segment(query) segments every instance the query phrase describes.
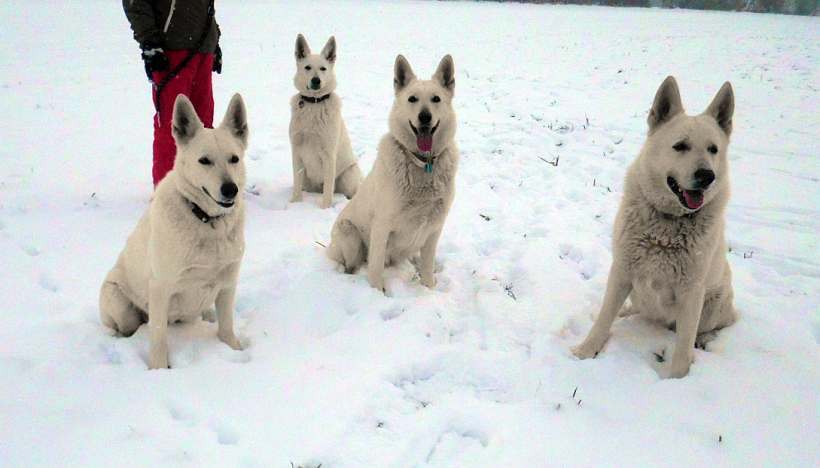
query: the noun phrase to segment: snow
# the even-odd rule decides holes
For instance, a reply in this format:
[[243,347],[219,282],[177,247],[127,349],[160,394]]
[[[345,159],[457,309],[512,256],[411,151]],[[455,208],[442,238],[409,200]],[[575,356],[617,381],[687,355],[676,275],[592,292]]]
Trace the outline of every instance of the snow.
[[[0,298],[0,465],[191,465],[360,467],[667,465],[816,466],[820,461],[820,352],[819,144],[820,32],[817,18],[692,11],[457,2],[217,2],[225,64],[214,85],[218,119],[234,91],[244,94],[250,117],[249,179],[258,195],[248,195],[247,253],[242,267],[237,306],[237,330],[247,349],[234,352],[215,338],[215,325],[207,322],[171,327],[171,371],[146,371],[148,335],[144,328],[130,338],[115,338],[98,322],[99,285],[150,199],[151,103],[139,56],[118,1],[40,2],[9,0],[0,3],[0,101],[6,115],[0,128]],[[726,227],[740,322],[721,333],[708,351],[699,350],[688,378],[663,381],[655,353],[672,352],[673,333],[632,317],[618,322],[606,350],[596,360],[578,361],[567,350],[583,338],[600,306],[610,261],[611,226],[620,198],[624,172],[645,138],[645,115],[657,87],[668,73],[677,76],[689,112],[701,112],[725,79],[733,82],[737,100],[731,156],[734,189]],[[389,298],[368,287],[365,275],[343,276],[323,255],[332,222],[346,202],[338,195],[331,210],[319,210],[317,195],[290,205],[291,167],[287,134],[294,37],[302,31],[316,49],[333,33],[339,42],[338,78],[346,122],[363,170],[371,168],[392,100],[392,65],[396,53],[405,53],[419,76],[430,75],[443,54],[452,53],[457,69],[458,140],[462,153],[456,199],[438,250],[438,287],[422,288],[410,266],[387,270]]]

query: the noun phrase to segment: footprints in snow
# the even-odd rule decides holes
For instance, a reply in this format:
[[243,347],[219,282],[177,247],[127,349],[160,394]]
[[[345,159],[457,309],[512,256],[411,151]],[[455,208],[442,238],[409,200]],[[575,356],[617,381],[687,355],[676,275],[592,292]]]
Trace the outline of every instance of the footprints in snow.
[[[412,422],[422,417],[432,425],[425,425],[424,447],[420,447],[426,455],[426,463],[452,464],[456,461],[474,457],[490,446],[492,428],[475,417],[475,413],[460,406],[452,406],[452,399],[467,396],[477,405],[496,405],[509,400],[511,389],[504,376],[499,377],[497,371],[488,370],[487,363],[460,353],[445,353],[411,365],[403,371],[397,372],[389,382],[396,391],[390,393],[392,402],[379,415],[372,428],[376,431],[393,431],[412,426]],[[427,435],[428,430],[433,432],[433,438]]]
[[574,245],[564,243],[559,245],[559,258],[564,261],[574,263],[580,275],[584,280],[588,280],[597,273],[598,266],[598,262],[594,257],[585,257],[581,249]]
[[211,429],[216,433],[218,443],[224,445],[237,445],[240,439],[239,433],[230,426],[223,423],[216,423],[211,425]]
[[497,403],[510,400],[511,384],[515,379],[507,379],[509,369],[494,369],[484,359],[462,353],[453,352],[437,356],[412,364],[408,369],[399,372],[388,382],[400,391],[403,400],[412,404],[418,410],[434,406],[454,393],[468,393],[480,401]]
[[58,292],[60,288],[58,283],[50,274],[46,273],[42,273],[38,279],[38,285],[47,291],[54,293]]
[[[59,282],[48,272],[43,272],[38,276],[37,283],[44,290],[54,293],[58,292],[60,288]],[[38,257],[42,252],[40,249],[33,245],[29,244],[18,244],[18,246],[28,257]],[[4,232],[6,226],[1,219],[0,222],[0,231],[4,236],[8,236],[8,234]]]
[[[267,149],[261,148],[256,147],[248,152],[248,158],[253,161],[257,161],[264,158],[268,153]],[[284,149],[284,146],[280,145],[276,145],[275,150]]]
[[426,462],[436,465],[447,465],[454,460],[461,459],[483,449],[487,448],[489,444],[489,438],[485,432],[472,429],[463,430],[455,427],[448,429],[441,433],[427,455]]
[[394,319],[403,315],[405,311],[405,307],[395,307],[383,310],[380,313],[381,318],[385,321],[389,321]]
[[111,342],[107,342],[105,343],[99,343],[98,350],[102,356],[104,363],[111,365],[122,365],[122,356],[117,347],[115,343]]
[[[187,405],[176,402],[172,402],[167,404],[168,413],[171,418],[178,423],[193,430],[199,426],[200,419],[195,409]],[[215,420],[208,424],[208,430],[212,431],[217,442],[222,445],[237,445],[240,440],[239,432],[233,428],[230,424],[223,421]]]
[[[18,247],[27,255],[31,257],[36,257],[41,254],[41,250],[36,247],[36,246],[28,244],[18,244]],[[5,232],[6,224],[0,219],[0,232],[4,237],[11,238],[10,234]]]
[[167,405],[168,412],[172,419],[188,427],[194,427],[198,422],[198,418],[194,410],[188,406],[172,402]]

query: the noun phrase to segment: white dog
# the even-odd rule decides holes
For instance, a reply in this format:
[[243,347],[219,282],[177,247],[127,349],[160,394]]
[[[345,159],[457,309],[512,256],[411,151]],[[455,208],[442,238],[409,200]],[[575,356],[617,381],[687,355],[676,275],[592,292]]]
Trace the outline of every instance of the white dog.
[[147,318],[150,331],[149,369],[168,368],[167,328],[169,323],[199,317],[216,304],[219,339],[234,349],[242,348],[233,330],[234,300],[240,263],[244,252],[244,213],[243,190],[245,182],[244,154],[248,140],[247,114],[242,98],[238,93],[232,98],[223,122],[217,129],[205,129],[191,103],[185,95],[179,95],[175,102],[172,132],[178,148],[174,168],[159,184],[148,209],[129,238],[123,251],[102,285],[100,297],[100,310],[102,323],[125,336],[131,336]]
[[685,115],[675,78],[668,77],[659,88],[648,118],[649,130],[647,140],[637,159],[628,169],[623,199],[614,225],[613,246],[613,262],[601,311],[585,341],[572,350],[581,359],[594,357],[600,352],[608,338],[611,325],[628,296],[631,300],[631,313],[637,313],[676,328],[677,340],[667,376],[677,378],[687,375],[693,356],[693,345],[704,346],[717,330],[733,323],[737,317],[733,305],[733,293],[724,237],[724,212],[729,196],[728,148],[734,105],[731,83],[725,83],[704,113],[694,116]]
[[349,199],[354,196],[362,180],[362,175],[352,151],[350,140],[341,113],[341,100],[334,92],[336,85],[334,70],[336,58],[336,44],[334,36],[330,38],[320,54],[312,54],[304,37],[299,33],[295,45],[296,71],[293,82],[299,92],[291,100],[292,115],[289,132],[292,150],[294,184],[291,202],[302,201],[302,191],[323,192],[321,208],[330,208],[334,193],[342,193]]
[[368,280],[373,287],[384,291],[383,272],[385,265],[391,265],[420,254],[420,275],[422,284],[431,288],[435,286],[434,268],[436,247],[454,196],[454,182],[458,161],[458,152],[454,139],[456,128],[456,116],[452,106],[455,84],[453,59],[448,55],[443,58],[431,80],[417,80],[406,59],[399,54],[395,63],[394,78],[395,98],[389,119],[389,131],[380,142],[377,160],[355,196],[341,212],[332,230],[332,239],[328,251],[329,257],[343,266],[348,273],[354,272],[366,259],[368,264]]

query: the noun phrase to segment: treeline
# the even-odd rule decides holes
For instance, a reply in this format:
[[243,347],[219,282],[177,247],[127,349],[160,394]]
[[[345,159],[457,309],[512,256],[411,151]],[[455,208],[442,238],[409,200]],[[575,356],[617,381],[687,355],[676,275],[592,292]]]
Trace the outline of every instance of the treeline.
[[[818,7],[818,0],[661,0],[661,6],[669,8],[681,8],[711,10],[738,11],[746,11],[766,13],[777,13],[803,15],[816,15]],[[650,6],[647,0],[645,6]]]
[[[819,0],[510,0],[521,3],[561,4],[601,5],[612,6],[681,8],[690,9],[756,12],[819,16],[818,5]],[[509,0],[495,0],[499,1],[511,1]]]

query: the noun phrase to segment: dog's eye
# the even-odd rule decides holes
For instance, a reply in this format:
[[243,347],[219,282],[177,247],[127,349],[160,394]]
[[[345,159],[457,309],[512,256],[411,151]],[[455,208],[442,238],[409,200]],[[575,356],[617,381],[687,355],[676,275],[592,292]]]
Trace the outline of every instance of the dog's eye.
[[672,146],[675,151],[682,152],[688,151],[690,148],[688,144],[682,141],[681,141]]
[[229,160],[230,163],[233,164],[237,164],[239,161],[239,157],[236,155],[232,155],[232,156]]
[[305,70],[309,71],[313,68],[309,65],[307,65],[306,67],[305,65]]
[[718,150],[717,146],[713,144],[706,149],[712,154],[717,154]]
[[326,71],[327,69],[327,68],[323,66],[321,67],[320,68],[321,71]]
[[198,162],[203,165],[204,165],[208,166],[213,164],[211,160],[208,158],[204,156],[200,158],[199,158]]
[[415,96],[410,96],[408,99],[408,100],[410,103],[414,103],[418,101],[418,98]]
[[432,100],[433,103],[439,103],[441,100],[440,96],[434,95],[431,100]]

